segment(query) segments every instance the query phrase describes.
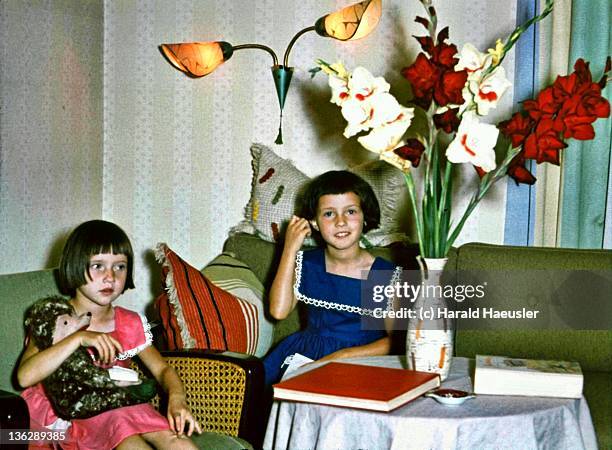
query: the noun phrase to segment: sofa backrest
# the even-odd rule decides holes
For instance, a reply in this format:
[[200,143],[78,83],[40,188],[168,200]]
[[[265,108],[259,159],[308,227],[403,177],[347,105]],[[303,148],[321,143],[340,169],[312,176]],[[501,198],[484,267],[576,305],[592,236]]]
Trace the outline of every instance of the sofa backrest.
[[0,318],[2,325],[0,329],[0,347],[2,351],[2,357],[0,361],[0,389],[15,393],[19,390],[15,377],[16,364],[24,347],[25,332],[23,323],[25,310],[38,299],[50,295],[60,295],[56,282],[56,270],[40,270],[31,272],[0,275]]
[[481,319],[470,321],[458,320],[455,350],[457,355],[471,357],[477,354],[488,354],[537,359],[550,359],[578,361],[584,370],[612,371],[612,331],[610,325],[612,318],[612,251],[531,247],[519,247],[472,243],[459,247],[452,271],[456,270],[457,284],[487,282],[486,295],[479,307],[492,307],[497,310],[520,310],[524,307],[530,310],[539,310],[540,314],[535,320],[509,319]]

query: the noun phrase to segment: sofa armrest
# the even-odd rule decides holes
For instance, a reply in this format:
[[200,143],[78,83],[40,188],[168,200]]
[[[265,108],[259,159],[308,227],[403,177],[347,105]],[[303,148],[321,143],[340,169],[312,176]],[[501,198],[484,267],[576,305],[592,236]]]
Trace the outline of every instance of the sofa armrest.
[[[264,389],[264,370],[261,360],[252,356],[230,352],[218,352],[207,350],[193,350],[189,351],[161,351],[162,355],[171,366],[175,368],[185,387],[187,400],[194,416],[202,426],[203,430],[243,438],[257,448],[262,445],[266,417],[262,413],[266,404]],[[162,399],[161,410],[165,406]]]

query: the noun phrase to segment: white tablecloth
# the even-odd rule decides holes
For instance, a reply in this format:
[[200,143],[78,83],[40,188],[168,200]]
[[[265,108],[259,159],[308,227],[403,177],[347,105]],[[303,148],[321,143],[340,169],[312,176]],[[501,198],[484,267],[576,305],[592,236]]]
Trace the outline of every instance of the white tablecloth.
[[[555,398],[479,395],[460,406],[450,407],[437,403],[434,399],[421,397],[394,411],[385,413],[286,401],[274,402],[269,420],[264,443],[264,449],[344,449],[525,449],[597,449],[596,438],[589,410],[585,399],[559,399]],[[443,387],[472,391],[472,383],[468,374],[470,359],[454,358],[450,374]],[[401,368],[406,367],[404,358],[396,355],[342,360],[347,362]]]

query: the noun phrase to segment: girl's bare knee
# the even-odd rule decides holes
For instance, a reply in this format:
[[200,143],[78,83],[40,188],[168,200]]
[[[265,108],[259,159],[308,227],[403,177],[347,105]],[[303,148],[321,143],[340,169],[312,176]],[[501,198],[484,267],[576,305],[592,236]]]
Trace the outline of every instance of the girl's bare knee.
[[149,446],[143,437],[139,435],[132,435],[122,441],[116,448],[116,450],[149,450],[153,447]]

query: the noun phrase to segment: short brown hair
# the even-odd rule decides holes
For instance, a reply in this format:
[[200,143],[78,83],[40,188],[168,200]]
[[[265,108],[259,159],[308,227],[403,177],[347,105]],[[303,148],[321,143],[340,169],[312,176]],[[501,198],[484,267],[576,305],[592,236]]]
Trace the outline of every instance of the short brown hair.
[[378,228],[380,221],[380,209],[378,201],[371,187],[367,182],[357,175],[351,172],[344,170],[338,171],[329,171],[322,174],[313,179],[307,186],[302,195],[301,202],[301,216],[308,220],[316,219],[319,199],[325,195],[330,195],[343,194],[351,192],[359,197],[364,217],[363,233]]
[[102,253],[123,254],[127,257],[127,276],[124,290],[134,288],[133,275],[133,250],[128,236],[120,227],[113,223],[101,220],[91,220],[81,224],[73,230],[64,246],[60,263],[58,277],[59,290],[65,295],[74,296],[77,288],[87,283],[91,278],[89,271],[89,261],[91,256]]

